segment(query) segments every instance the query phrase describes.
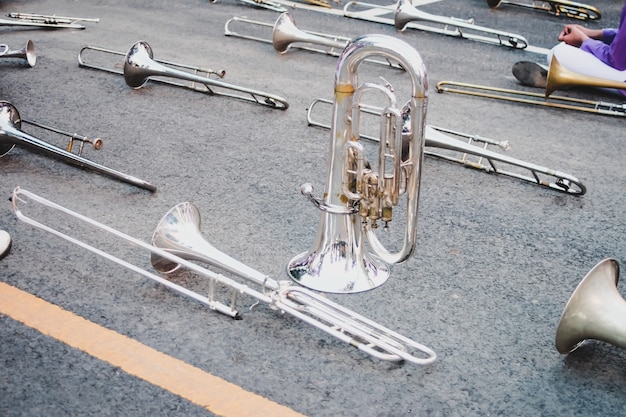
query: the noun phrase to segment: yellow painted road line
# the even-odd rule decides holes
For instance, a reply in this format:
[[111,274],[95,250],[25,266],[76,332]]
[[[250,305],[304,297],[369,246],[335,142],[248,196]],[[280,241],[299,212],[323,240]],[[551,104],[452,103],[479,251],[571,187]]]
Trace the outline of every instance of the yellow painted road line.
[[284,417],[304,417],[303,415],[259,395],[247,391],[238,386],[170,356],[142,344],[135,340],[98,325],[31,294],[4,283],[0,283],[0,312],[16,320],[45,334],[121,369],[128,373],[182,397],[200,406],[217,415],[225,417],[256,417],[261,416]]

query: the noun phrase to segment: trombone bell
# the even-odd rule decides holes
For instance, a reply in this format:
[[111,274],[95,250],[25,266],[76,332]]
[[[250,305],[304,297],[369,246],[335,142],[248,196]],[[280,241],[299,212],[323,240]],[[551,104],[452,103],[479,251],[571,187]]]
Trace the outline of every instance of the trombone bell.
[[557,350],[563,354],[570,353],[579,347],[585,340],[592,339],[607,342],[621,348],[626,349],[626,302],[616,288],[619,278],[619,263],[614,259],[609,258],[601,261],[584,277],[571,296],[563,312],[557,329],[555,343]]

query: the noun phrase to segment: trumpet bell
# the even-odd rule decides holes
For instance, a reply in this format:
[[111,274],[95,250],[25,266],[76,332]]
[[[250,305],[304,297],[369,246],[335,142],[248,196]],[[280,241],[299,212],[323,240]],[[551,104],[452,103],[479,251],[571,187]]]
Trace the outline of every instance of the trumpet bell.
[[619,263],[614,259],[609,258],[601,261],[584,277],[571,296],[563,312],[557,329],[555,343],[557,350],[563,354],[572,352],[580,346],[585,340],[592,339],[608,342],[618,347],[626,348],[626,302],[621,296],[616,288],[619,278]]

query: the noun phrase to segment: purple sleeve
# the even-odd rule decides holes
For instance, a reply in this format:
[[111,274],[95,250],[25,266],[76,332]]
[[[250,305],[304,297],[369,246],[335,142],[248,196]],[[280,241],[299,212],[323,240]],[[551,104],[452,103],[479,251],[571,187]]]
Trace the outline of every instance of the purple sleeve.
[[585,51],[591,53],[603,62],[612,67],[618,70],[626,70],[626,28],[624,25],[624,20],[626,17],[626,4],[622,10],[619,29],[603,29],[604,41],[588,39],[583,42],[580,48]]

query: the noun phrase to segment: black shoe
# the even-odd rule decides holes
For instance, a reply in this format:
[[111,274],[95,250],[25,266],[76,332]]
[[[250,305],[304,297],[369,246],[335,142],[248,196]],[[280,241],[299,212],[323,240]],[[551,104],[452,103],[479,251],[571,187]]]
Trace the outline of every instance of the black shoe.
[[512,69],[512,73],[521,84],[527,86],[542,88],[546,88],[547,75],[548,71],[545,67],[533,62],[521,61],[515,63]]
[[8,253],[11,247],[11,240],[10,236],[6,231],[2,230],[0,230],[0,259],[4,258]]

